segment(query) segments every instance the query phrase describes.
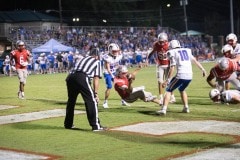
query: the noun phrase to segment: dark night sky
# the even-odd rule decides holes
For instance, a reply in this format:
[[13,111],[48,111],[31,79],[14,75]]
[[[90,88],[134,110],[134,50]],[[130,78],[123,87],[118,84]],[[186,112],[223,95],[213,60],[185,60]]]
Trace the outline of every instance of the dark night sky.
[[[153,18],[159,19],[160,11],[160,6],[162,6],[162,17],[163,26],[172,26],[173,28],[180,29],[177,23],[182,23],[184,16],[183,8],[180,4],[180,0],[62,0],[62,8],[64,16],[69,18],[74,16],[78,16],[83,19],[99,18],[100,19],[107,15],[114,20],[122,21],[120,17],[124,14],[134,15],[135,20],[137,21],[142,19]],[[208,17],[213,17],[217,16],[219,18],[215,21],[229,21],[230,17],[229,0],[188,0],[188,5],[186,6],[187,12],[188,21],[190,28],[201,30],[205,29],[198,24],[208,21]],[[1,0],[2,4],[5,4],[0,6],[0,11],[11,10],[23,10],[27,9],[39,11],[44,11],[48,9],[53,9],[58,10],[58,0]],[[237,20],[239,16],[240,0],[233,0],[234,6],[234,19]],[[144,13],[152,15],[149,17],[144,16]],[[167,3],[171,3],[171,7],[166,7]],[[96,14],[91,14],[94,12]]]

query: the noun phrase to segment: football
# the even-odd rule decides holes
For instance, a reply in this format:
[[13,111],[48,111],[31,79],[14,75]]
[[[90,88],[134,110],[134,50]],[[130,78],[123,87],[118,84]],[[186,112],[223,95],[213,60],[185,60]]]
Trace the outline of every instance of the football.
[[127,76],[128,80],[135,80],[135,75],[131,73],[128,73]]

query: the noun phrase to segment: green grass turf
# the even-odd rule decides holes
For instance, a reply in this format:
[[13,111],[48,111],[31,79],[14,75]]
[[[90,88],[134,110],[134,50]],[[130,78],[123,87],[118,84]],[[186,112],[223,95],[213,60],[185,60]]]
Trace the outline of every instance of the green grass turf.
[[[4,147],[8,148],[62,156],[64,160],[82,159],[86,160],[95,159],[134,159],[139,160],[148,159],[159,159],[176,155],[197,151],[202,149],[230,143],[236,139],[233,136],[216,134],[192,133],[173,134],[161,136],[152,136],[113,131],[103,132],[92,132],[87,120],[85,113],[84,115],[76,115],[74,123],[80,130],[64,130],[63,125],[64,117],[52,118],[28,122],[4,125],[0,125],[0,147]],[[194,78],[187,90],[189,98],[190,114],[184,114],[180,113],[183,107],[177,90],[174,92],[177,99],[177,103],[169,105],[169,110],[166,116],[161,117],[154,113],[161,108],[153,103],[147,103],[140,101],[131,104],[131,107],[127,107],[121,106],[120,98],[113,89],[109,99],[109,109],[102,109],[105,88],[104,79],[101,80],[99,94],[101,100],[99,106],[99,115],[103,125],[111,128],[140,122],[194,120],[212,120],[235,121],[240,122],[239,112],[235,111],[239,109],[239,104],[235,105],[228,105],[214,104],[209,100],[208,95],[210,88],[206,82],[206,78],[201,77],[201,71],[194,66]],[[67,73],[62,74],[42,75],[29,75],[25,89],[26,100],[20,100],[17,98],[18,84],[18,80],[16,76],[12,77],[0,77],[0,104],[21,106],[13,109],[1,110],[0,116],[21,113],[54,109],[65,109],[67,97],[65,80]],[[156,95],[158,91],[155,69],[155,65],[151,67],[143,68],[137,75],[133,86],[139,86],[144,85],[146,89]],[[76,107],[77,110],[85,110],[81,96],[79,96]],[[213,63],[202,63],[208,72],[211,66],[213,66]],[[133,67],[128,70],[133,70]]]

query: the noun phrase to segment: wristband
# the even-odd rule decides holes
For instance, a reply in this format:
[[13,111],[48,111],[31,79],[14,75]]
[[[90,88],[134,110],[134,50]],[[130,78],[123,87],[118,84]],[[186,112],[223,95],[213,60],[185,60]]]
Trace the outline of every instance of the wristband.
[[168,83],[170,83],[170,79],[168,77],[167,82]]

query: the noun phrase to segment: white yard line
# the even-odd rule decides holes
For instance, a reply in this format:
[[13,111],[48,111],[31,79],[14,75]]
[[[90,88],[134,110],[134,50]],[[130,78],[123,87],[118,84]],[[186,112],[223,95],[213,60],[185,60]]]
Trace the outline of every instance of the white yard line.
[[240,143],[236,144],[230,145],[224,147],[211,149],[190,155],[185,156],[173,159],[171,160],[240,160]]
[[[66,112],[66,110],[64,109],[53,109],[55,110],[51,110],[35,112],[19,114],[3,116],[0,116],[0,125],[3,124],[15,123],[22,122],[30,121],[35,120],[50,118],[54,117],[58,117],[65,116]],[[80,111],[75,111],[75,114],[81,114],[86,112]]]
[[235,135],[240,135],[240,123],[238,122],[215,121],[213,121],[215,120],[208,120],[204,121],[187,121],[167,122],[148,122],[131,125],[115,128],[111,130],[116,130],[134,132],[147,134],[158,135],[162,135],[171,133],[188,132],[200,132],[217,133]]
[[14,108],[18,107],[19,106],[14,106],[4,105],[0,105],[0,110],[2,110]]
[[11,151],[4,150],[0,150],[0,160],[40,160],[49,159],[52,157],[38,155],[23,153]]
[[[189,121],[167,122],[150,122],[142,123],[126,126],[124,126],[112,129],[112,130],[132,132],[139,133],[157,135],[162,135],[171,133],[192,132],[199,132],[214,133],[234,135],[240,135],[240,123],[238,122],[229,122],[221,121],[207,120],[205,121]],[[240,143],[237,144],[229,145],[228,146],[211,149],[194,154],[189,155],[178,158],[172,159],[175,160],[240,160]]]

